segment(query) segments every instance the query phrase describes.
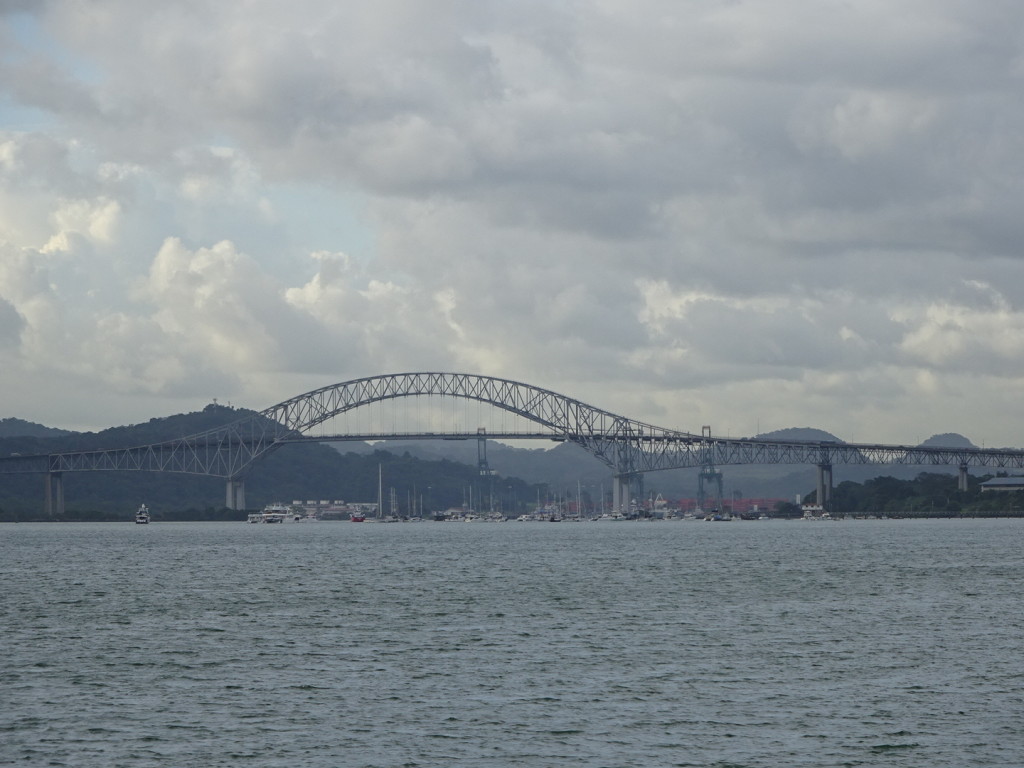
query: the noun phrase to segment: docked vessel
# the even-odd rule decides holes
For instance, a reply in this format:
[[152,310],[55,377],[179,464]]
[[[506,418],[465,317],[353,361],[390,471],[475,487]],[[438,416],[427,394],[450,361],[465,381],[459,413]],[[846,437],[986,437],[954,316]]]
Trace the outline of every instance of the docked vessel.
[[808,521],[831,520],[830,514],[819,504],[809,504],[802,505],[802,519]]
[[263,523],[267,524],[296,522],[300,520],[301,516],[294,511],[291,507],[280,503],[275,503],[266,506],[261,512],[255,513],[250,513],[247,518],[247,523]]
[[732,521],[732,515],[728,512],[722,513],[717,509],[713,509],[711,512],[704,516],[703,521]]
[[135,515],[135,524],[148,524],[150,521],[150,513],[147,506],[145,504],[141,504]]

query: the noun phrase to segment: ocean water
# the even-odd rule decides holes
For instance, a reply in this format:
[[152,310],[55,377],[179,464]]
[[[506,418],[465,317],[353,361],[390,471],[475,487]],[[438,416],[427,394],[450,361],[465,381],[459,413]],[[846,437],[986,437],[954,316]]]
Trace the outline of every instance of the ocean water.
[[0,527],[3,651],[0,662],[0,765],[99,767],[133,766],[382,767],[453,766],[713,766],[721,768],[800,766],[1024,766],[1024,520],[867,521],[831,522],[476,523],[247,525],[243,523],[8,524]]

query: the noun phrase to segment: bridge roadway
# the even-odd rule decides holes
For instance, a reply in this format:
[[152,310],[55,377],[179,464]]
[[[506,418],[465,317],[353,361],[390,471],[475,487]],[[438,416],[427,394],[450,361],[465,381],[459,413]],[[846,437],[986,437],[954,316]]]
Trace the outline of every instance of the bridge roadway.
[[[610,467],[615,473],[613,504],[618,508],[628,504],[630,485],[648,471],[750,464],[806,464],[818,467],[818,498],[828,502],[832,485],[832,466],[838,464],[932,466],[957,466],[960,488],[966,489],[968,468],[1019,469],[1024,467],[1024,450],[929,447],[896,445],[724,438],[712,436],[706,427],[698,434],[663,428],[613,414],[559,394],[516,381],[466,374],[442,373],[410,373],[376,376],[344,382],[300,395],[227,425],[205,432],[151,445],[0,458],[0,473],[47,473],[46,500],[48,513],[60,513],[63,508],[62,473],[85,471],[159,471],[224,477],[227,481],[226,506],[237,509],[244,508],[244,473],[262,455],[289,443],[394,440],[537,439],[575,442]],[[539,427],[534,431],[487,432],[476,431],[307,434],[309,430],[342,413],[379,401],[422,396],[476,400],[520,416]]]

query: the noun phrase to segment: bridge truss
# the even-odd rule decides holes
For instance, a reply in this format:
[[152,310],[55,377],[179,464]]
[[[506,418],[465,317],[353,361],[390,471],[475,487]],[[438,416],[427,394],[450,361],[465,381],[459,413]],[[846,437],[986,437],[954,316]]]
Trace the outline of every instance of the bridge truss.
[[929,466],[959,466],[963,488],[968,467],[1024,468],[1024,451],[721,438],[711,436],[707,428],[700,434],[665,428],[620,416],[546,389],[511,380],[470,374],[426,372],[381,375],[346,381],[299,395],[225,426],[162,443],[126,448],[81,451],[0,459],[0,472],[47,472],[58,478],[62,472],[95,471],[151,471],[187,473],[228,478],[228,507],[244,506],[240,480],[253,462],[270,451],[290,442],[407,439],[478,439],[478,432],[398,432],[322,434],[313,436],[307,433],[340,414],[383,401],[425,396],[478,401],[526,419],[537,427],[534,431],[487,435],[491,438],[542,439],[574,442],[602,461],[616,473],[616,504],[628,493],[628,484],[646,472],[670,469],[749,464],[810,464],[819,467],[819,500],[823,482],[835,464],[863,464]]

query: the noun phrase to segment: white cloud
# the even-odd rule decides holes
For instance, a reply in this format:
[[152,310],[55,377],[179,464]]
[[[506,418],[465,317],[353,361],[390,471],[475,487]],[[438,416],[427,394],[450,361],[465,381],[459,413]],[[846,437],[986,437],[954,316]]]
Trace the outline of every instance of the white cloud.
[[[123,0],[21,5],[0,10],[0,343],[8,414],[61,425],[95,419],[93,427],[201,406],[193,398],[215,396],[257,408],[333,380],[393,370],[462,368],[534,382],[640,418],[695,429],[707,421],[751,433],[754,411],[777,427],[808,424],[870,440],[901,440],[950,430],[949,413],[969,413],[968,437],[991,444],[1013,442],[1024,301],[1019,204],[1024,188],[1024,105],[1020,101],[1023,6],[955,2],[670,3],[659,0],[573,5],[533,2],[365,3],[177,3],[154,8]],[[974,392],[970,411],[960,408],[963,392]]]
[[187,249],[179,240],[172,238],[165,242],[152,263],[147,281],[140,287],[140,297],[152,307],[152,318],[164,334],[178,339],[180,344],[208,358],[208,364],[229,371],[246,371],[279,357],[279,349],[266,322],[275,315],[275,302],[280,302],[273,287],[259,272],[249,258],[237,251],[232,243],[223,241],[209,248]]
[[935,101],[906,93],[858,90],[830,98],[823,94],[803,108],[804,115],[794,117],[790,130],[797,145],[806,152],[826,148],[836,151],[847,160],[858,161],[873,155],[885,155],[902,150],[907,151],[912,143],[922,141],[935,120],[939,109]]

